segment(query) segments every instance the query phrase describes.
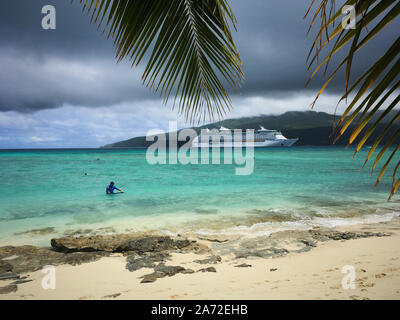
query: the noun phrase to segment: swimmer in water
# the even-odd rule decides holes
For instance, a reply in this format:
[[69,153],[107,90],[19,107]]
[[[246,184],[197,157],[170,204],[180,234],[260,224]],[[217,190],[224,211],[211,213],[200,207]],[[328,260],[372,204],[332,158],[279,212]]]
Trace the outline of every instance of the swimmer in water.
[[106,190],[106,194],[113,194],[115,189],[116,190],[117,190],[121,192],[121,193],[125,193],[122,190],[116,187],[114,182],[109,182],[111,183],[107,186]]

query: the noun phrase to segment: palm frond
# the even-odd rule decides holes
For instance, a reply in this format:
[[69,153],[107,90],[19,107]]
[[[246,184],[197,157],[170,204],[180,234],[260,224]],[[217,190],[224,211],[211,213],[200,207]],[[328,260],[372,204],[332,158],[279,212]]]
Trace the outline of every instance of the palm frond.
[[227,0],[80,0],[84,12],[91,16],[91,22],[97,24],[109,38],[113,38],[117,61],[129,59],[133,66],[137,66],[142,60],[147,60],[147,65],[142,76],[143,84],[160,93],[166,103],[171,95],[175,96],[173,106],[191,122],[202,119],[214,119],[215,114],[222,118],[224,113],[232,108],[232,103],[224,83],[238,89],[243,79],[242,64],[236,47],[232,37],[230,26],[235,27],[236,20]]
[[[386,52],[371,65],[366,67],[364,72],[350,85],[350,79],[352,64],[356,55],[360,55],[359,50],[377,36],[383,36],[385,27],[397,20],[400,13],[400,2],[396,0],[343,0],[338,11],[333,10],[337,0],[320,0],[318,7],[313,0],[306,15],[310,14],[312,8],[316,7],[310,26],[310,30],[319,17],[321,23],[307,58],[308,68],[315,68],[307,83],[315,76],[324,65],[326,71],[334,56],[345,49],[347,43],[349,48],[345,56],[331,74],[323,85],[312,105],[314,105],[328,85],[341,69],[345,66],[344,93],[339,102],[348,99],[349,95],[353,93],[354,97],[345,110],[337,124],[334,133],[336,137],[335,141],[344,135],[347,129],[353,127],[348,143],[350,146],[358,136],[360,138],[354,156],[358,153],[373,133],[379,133],[368,154],[365,163],[369,160],[385,136],[387,141],[376,157],[372,167],[371,174],[385,154],[395,142],[397,137],[400,136],[400,130],[396,130],[386,137],[395,123],[400,117],[400,111],[395,115],[382,131],[377,132],[379,124],[383,123],[383,119],[396,107],[400,100],[399,89],[400,57],[400,37],[396,38]],[[342,25],[342,8],[347,5],[354,6],[357,20],[355,29],[345,29]],[[379,173],[376,183],[378,185],[383,175],[396,154],[400,146],[396,146]],[[400,165],[399,162],[393,172],[391,198],[400,186],[400,178],[396,179],[397,170]],[[321,62],[317,62],[323,51],[336,36],[336,41],[329,51],[323,58]],[[373,117],[379,111],[383,111],[374,122]],[[341,19],[336,27],[334,25],[337,19]],[[371,30],[367,29],[369,24],[373,26]],[[330,4],[331,10],[327,10]]]

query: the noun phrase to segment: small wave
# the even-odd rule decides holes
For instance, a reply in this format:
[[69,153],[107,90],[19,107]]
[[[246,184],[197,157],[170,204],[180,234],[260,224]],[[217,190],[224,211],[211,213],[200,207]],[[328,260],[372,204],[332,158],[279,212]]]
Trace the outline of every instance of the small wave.
[[374,223],[387,222],[396,217],[400,217],[400,212],[394,212],[381,215],[377,215],[377,214],[354,218],[334,218],[328,217],[324,218],[316,217],[312,219],[305,220],[278,222],[262,222],[253,224],[249,226],[243,225],[221,229],[220,230],[202,229],[196,231],[196,234],[201,235],[232,235],[255,236],[267,236],[273,233],[292,230],[309,230],[315,227],[329,227],[331,228],[341,226],[361,224],[370,224]]
[[361,217],[347,218],[318,218],[314,219],[313,223],[317,226],[330,227],[335,227],[349,225],[364,224],[362,223],[368,224],[384,222],[388,222],[394,218],[400,216],[400,212],[394,212],[388,213],[382,215],[374,214],[366,215]]

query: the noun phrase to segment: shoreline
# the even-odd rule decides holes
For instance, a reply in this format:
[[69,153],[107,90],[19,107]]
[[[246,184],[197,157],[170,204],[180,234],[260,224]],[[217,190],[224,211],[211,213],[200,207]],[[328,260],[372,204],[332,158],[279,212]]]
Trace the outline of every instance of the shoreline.
[[[16,246],[31,245],[44,248],[49,246],[49,239],[70,236],[81,236],[114,235],[131,233],[142,234],[156,234],[166,236],[177,236],[178,234],[194,238],[239,235],[246,237],[258,237],[284,231],[303,231],[318,227],[327,228],[344,227],[356,225],[386,222],[400,215],[399,211],[390,211],[383,213],[354,214],[318,215],[312,215],[301,218],[290,213],[282,214],[271,209],[255,209],[247,210],[241,209],[232,215],[232,211],[219,212],[216,220],[211,211],[203,210],[196,213],[185,214],[185,222],[180,221],[182,214],[165,214],[160,216],[148,217],[125,218],[103,222],[99,222],[74,225],[55,223],[39,223],[33,220],[30,227],[25,226],[13,231],[8,231],[0,240],[0,246]],[[164,222],[160,223],[161,218]]]
[[[258,237],[230,236],[202,236],[184,235],[176,237],[153,234],[133,234],[56,239],[52,241],[53,250],[29,246],[17,247],[0,247],[0,277],[7,273],[12,279],[0,280],[0,300],[17,299],[198,299],[377,299],[400,299],[400,250],[396,247],[400,240],[400,217],[395,217],[390,222],[344,226],[333,228],[315,228],[311,230],[289,230]],[[45,264],[55,265],[57,290],[44,290],[41,285],[44,275],[41,268]],[[342,279],[347,275],[341,272],[346,264],[354,267],[356,289],[343,290]]]

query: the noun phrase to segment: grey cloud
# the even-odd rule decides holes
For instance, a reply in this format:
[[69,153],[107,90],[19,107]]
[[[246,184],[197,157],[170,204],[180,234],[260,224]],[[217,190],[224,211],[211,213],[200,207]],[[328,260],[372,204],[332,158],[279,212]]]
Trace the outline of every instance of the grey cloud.
[[[64,56],[69,58],[73,57],[85,58],[94,56],[99,57],[112,57],[114,52],[112,42],[108,41],[105,36],[101,35],[96,26],[90,23],[90,19],[82,12],[79,0],[72,1],[66,0],[4,0],[0,2],[0,29],[1,47],[14,48],[25,54],[35,55],[39,58],[45,55],[51,55]],[[41,10],[44,5],[54,5],[56,9],[57,26],[56,30],[43,30],[41,26],[42,15]]]
[[[245,94],[265,92],[272,90],[289,91],[302,89],[310,74],[307,70],[306,59],[316,32],[311,31],[307,36],[307,31],[311,18],[302,19],[311,1],[286,0],[266,1],[251,1],[231,0],[232,6],[238,20],[238,32],[236,36],[238,47],[246,68],[246,81],[243,88]],[[385,28],[385,32],[363,48],[353,63],[353,75],[359,74],[389,47],[392,41],[397,38],[400,27],[400,20]],[[343,74],[339,75],[327,88],[332,92],[344,91]],[[319,89],[325,78],[321,72],[310,84],[309,89]],[[330,66],[334,66],[344,56],[338,56]]]
[[37,59],[33,57],[21,56],[18,52],[8,53],[0,52],[0,93],[0,111],[16,110],[22,112],[26,112],[59,107],[65,104],[91,106],[98,107],[117,104],[126,101],[138,101],[148,98],[154,98],[153,93],[142,87],[140,77],[140,69],[132,71],[129,65],[123,63],[116,65],[115,60],[101,60],[94,58],[89,61],[67,59],[60,57],[49,56],[45,59]]
[[[0,8],[0,111],[13,110],[24,112],[59,107],[66,104],[72,105],[98,107],[115,105],[127,101],[136,102],[145,99],[153,99],[161,105],[158,97],[142,86],[140,80],[141,70],[132,70],[127,62],[116,65],[112,41],[106,39],[81,11],[79,0],[75,0],[72,4],[67,0],[1,0]],[[284,95],[302,90],[307,79],[305,60],[312,41],[312,33],[307,38],[306,31],[310,20],[302,20],[310,1],[306,0],[230,0],[232,8],[238,18],[238,31],[234,36],[244,63],[246,80],[241,91],[241,97],[262,96],[279,94]],[[356,74],[377,57],[397,35],[400,25],[396,23],[388,27],[384,37],[380,37],[364,49],[369,52],[354,62],[353,74]],[[57,10],[57,30],[46,31],[41,28],[41,7],[48,4],[54,4]],[[343,79],[338,79],[329,86],[330,92],[335,93],[343,89]],[[307,90],[319,89],[323,79],[319,75]]]

